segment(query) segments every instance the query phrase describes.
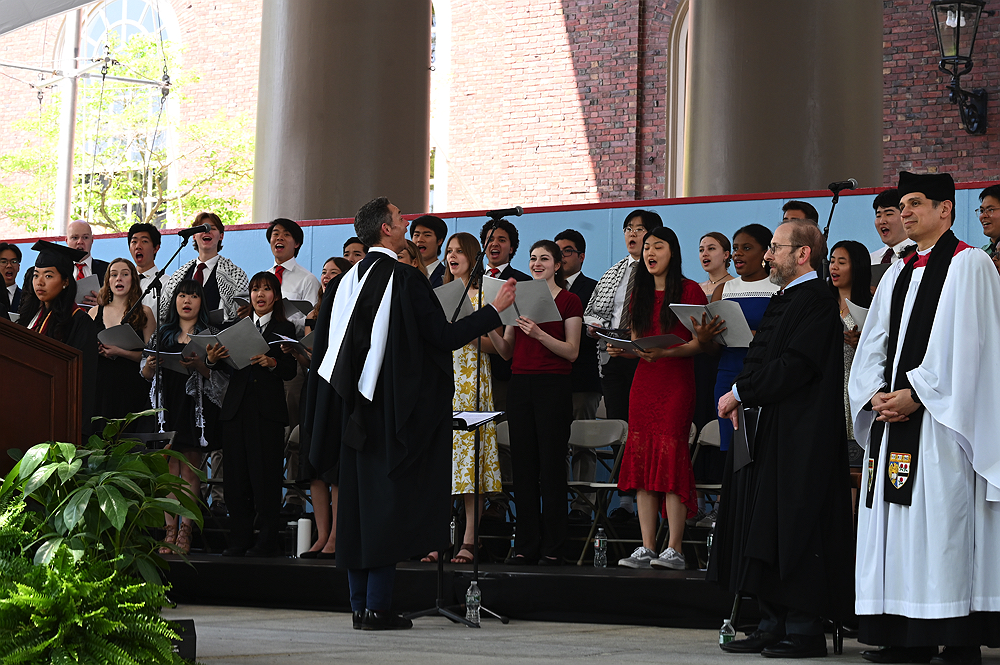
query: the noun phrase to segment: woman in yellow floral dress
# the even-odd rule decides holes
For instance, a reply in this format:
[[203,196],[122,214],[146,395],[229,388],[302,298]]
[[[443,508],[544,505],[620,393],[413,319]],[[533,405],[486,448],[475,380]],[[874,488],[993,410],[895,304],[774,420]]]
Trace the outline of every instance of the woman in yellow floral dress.
[[[450,562],[455,563],[472,563],[476,545],[474,539],[474,432],[455,432],[453,436],[452,494],[463,496],[467,523],[461,548]],[[453,406],[455,411],[476,409],[476,343],[472,342],[453,352],[455,387]],[[459,279],[468,284],[474,261],[480,250],[480,245],[473,235],[464,232],[452,235],[446,245],[444,283]],[[481,429],[480,454],[479,514],[482,515],[484,494],[501,491],[501,482],[495,425],[491,423]],[[492,383],[488,353],[495,352],[492,343],[484,336],[482,342],[479,411],[493,410]],[[478,277],[468,291],[474,307],[478,300]],[[427,560],[436,561],[436,553],[431,553]]]

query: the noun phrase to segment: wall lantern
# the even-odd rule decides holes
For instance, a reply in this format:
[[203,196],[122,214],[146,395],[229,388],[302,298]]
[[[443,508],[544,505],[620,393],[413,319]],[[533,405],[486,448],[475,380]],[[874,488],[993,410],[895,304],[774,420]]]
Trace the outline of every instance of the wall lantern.
[[932,0],[931,4],[940,57],[939,68],[952,76],[948,87],[950,91],[950,101],[958,104],[961,119],[966,131],[971,134],[984,134],[987,127],[987,93],[985,89],[963,90],[960,85],[960,77],[969,73],[973,67],[972,55],[980,18],[987,0]]

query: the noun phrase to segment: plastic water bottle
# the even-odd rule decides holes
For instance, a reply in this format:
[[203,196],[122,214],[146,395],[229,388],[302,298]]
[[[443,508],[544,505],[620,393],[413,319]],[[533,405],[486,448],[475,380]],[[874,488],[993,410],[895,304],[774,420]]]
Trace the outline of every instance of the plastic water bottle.
[[720,647],[734,640],[736,636],[735,628],[733,627],[730,619],[725,619],[723,624],[719,632],[719,641]]
[[296,555],[298,521],[289,521],[286,526],[285,537],[285,556],[294,558]]
[[604,528],[600,527],[595,535],[594,544],[594,566],[598,568],[607,568],[607,537]]
[[466,620],[477,626],[481,625],[480,623],[481,592],[476,581],[472,581],[466,593]]

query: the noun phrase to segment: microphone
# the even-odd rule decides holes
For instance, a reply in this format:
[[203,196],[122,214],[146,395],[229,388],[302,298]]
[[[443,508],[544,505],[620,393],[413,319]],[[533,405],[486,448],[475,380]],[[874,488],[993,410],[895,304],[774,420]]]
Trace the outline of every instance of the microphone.
[[209,233],[213,230],[214,226],[207,223],[197,226],[180,230],[177,235],[183,239],[187,239],[194,235],[201,233]]
[[520,205],[515,207],[487,212],[489,217],[496,219],[508,216],[521,216],[523,213],[523,209]]
[[853,190],[858,186],[858,182],[855,179],[851,178],[845,181],[832,182],[828,187],[831,192],[837,193],[843,190]]

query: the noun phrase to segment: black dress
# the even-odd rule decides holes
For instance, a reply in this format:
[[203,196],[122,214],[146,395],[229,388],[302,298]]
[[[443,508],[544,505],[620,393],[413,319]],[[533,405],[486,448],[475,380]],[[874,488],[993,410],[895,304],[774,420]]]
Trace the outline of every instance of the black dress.
[[[203,447],[200,443],[202,432],[197,423],[197,398],[187,394],[186,389],[189,376],[164,368],[159,371],[163,383],[162,396],[162,405],[165,410],[164,416],[165,420],[164,427],[165,431],[174,431],[175,435],[171,449],[183,452],[209,452],[222,448],[222,438],[219,431],[219,417],[220,409],[204,392],[200,401],[204,420],[204,436],[209,445]],[[163,352],[181,352],[186,344],[175,343],[161,348]],[[155,348],[156,332],[149,342],[149,348]],[[203,382],[207,389],[209,383],[206,378]]]
[[[140,374],[139,363],[123,357],[109,358],[98,355],[97,363],[95,415],[99,415],[109,419],[125,417],[129,413],[136,413],[150,408],[149,391],[149,384]],[[128,430],[142,432],[151,431],[156,419],[147,417],[133,422]],[[103,317],[104,306],[100,305],[95,320],[97,334],[106,329]],[[143,330],[135,330],[141,339],[143,335]]]

